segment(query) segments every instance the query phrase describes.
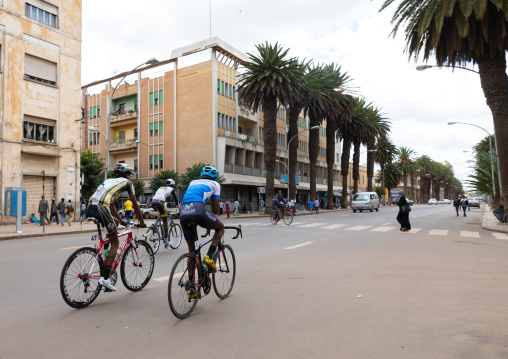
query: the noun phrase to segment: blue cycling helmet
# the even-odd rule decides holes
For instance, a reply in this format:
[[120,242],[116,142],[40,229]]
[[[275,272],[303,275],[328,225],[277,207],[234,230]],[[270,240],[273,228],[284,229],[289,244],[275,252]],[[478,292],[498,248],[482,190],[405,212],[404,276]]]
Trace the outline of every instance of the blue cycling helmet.
[[202,169],[201,173],[201,177],[205,176],[210,177],[210,178],[215,180],[216,179],[219,177],[219,173],[218,173],[217,169],[212,166],[206,166]]

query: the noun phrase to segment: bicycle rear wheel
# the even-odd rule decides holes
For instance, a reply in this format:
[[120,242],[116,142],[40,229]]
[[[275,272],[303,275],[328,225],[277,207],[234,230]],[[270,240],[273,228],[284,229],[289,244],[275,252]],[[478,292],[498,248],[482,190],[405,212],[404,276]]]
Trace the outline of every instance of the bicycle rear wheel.
[[97,254],[96,248],[80,248],[73,253],[67,260],[62,270],[60,278],[60,288],[63,299],[68,305],[74,308],[83,308],[91,304],[97,297],[100,293],[101,287],[98,283],[103,266],[103,261],[100,255],[95,262]]
[[213,282],[214,290],[216,294],[219,298],[224,299],[229,296],[232,290],[235,281],[236,269],[236,261],[234,253],[232,249],[229,245],[224,245],[222,249],[218,252],[216,257],[215,264],[217,268],[217,272],[212,273],[212,278]]
[[158,227],[152,226],[148,229],[147,234],[149,235],[146,237],[148,242],[152,248],[154,254],[157,253],[157,252],[160,247],[161,236],[159,232]]
[[283,220],[286,225],[290,225],[292,223],[293,219],[291,212],[287,211],[284,211],[283,216],[282,215]]
[[138,291],[144,288],[151,278],[154,268],[154,255],[151,246],[146,241],[140,240],[133,243],[135,244],[130,244],[122,258],[120,274],[124,286],[129,290],[134,291]]
[[182,239],[182,229],[179,223],[173,223],[173,224],[169,229],[169,234],[171,242],[170,248],[171,247],[172,249],[176,249],[180,246]]
[[[198,282],[198,272],[196,264],[196,260],[192,254],[182,254],[176,261],[171,271],[168,284],[168,300],[171,311],[178,319],[183,319],[189,316],[197,305],[198,297],[198,293],[196,292],[196,297],[192,299],[188,297],[188,288],[193,284],[196,291],[200,289],[196,285]],[[192,271],[192,275],[188,273]]]

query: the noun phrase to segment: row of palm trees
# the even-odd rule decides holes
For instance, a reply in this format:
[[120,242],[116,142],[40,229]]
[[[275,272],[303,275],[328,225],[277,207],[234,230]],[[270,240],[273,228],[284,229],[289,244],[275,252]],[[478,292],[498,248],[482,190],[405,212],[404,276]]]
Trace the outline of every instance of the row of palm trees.
[[[382,194],[385,187],[389,192],[403,180],[404,190],[414,199],[416,198],[415,194],[414,181],[415,177],[420,177],[420,200],[426,202],[432,197],[440,198],[440,188],[443,187],[446,195],[451,197],[462,192],[462,184],[454,175],[451,165],[448,163],[443,164],[432,160],[429,156],[425,155],[417,157],[415,151],[408,147],[402,147],[398,148],[388,139],[383,139],[377,142],[374,154],[375,160],[380,166],[381,170],[377,177],[377,181],[381,184]],[[410,182],[410,190],[408,193],[408,187],[407,180],[409,176]]]
[[[244,63],[245,71],[240,75],[238,91],[240,99],[253,109],[262,106],[264,117],[264,160],[267,173],[266,182],[266,202],[271,203],[273,199],[276,155],[276,115],[280,106],[286,107],[289,114],[289,130],[287,138],[291,139],[298,134],[298,116],[309,117],[310,200],[315,200],[316,186],[317,159],[319,154],[319,131],[311,130],[326,123],[326,152],[328,193],[333,193],[333,169],[336,138],[340,138],[343,144],[341,163],[341,173],[343,177],[343,194],[347,193],[347,179],[349,172],[349,158],[352,145],[354,149],[353,178],[355,182],[355,192],[358,188],[360,146],[365,145],[369,149],[367,161],[371,165],[367,171],[369,190],[372,190],[372,180],[374,176],[374,148],[378,140],[387,138],[391,126],[380,109],[359,96],[355,96],[355,91],[350,87],[351,77],[336,64],[319,64],[289,56],[289,49],[284,49],[278,43],[274,45],[266,43],[256,45],[257,54],[248,54],[250,61]],[[289,198],[295,197],[295,173],[297,166],[297,141],[292,141],[289,147]],[[332,208],[333,202],[328,200],[327,207]],[[347,201],[342,201],[343,208],[347,207]]]
[[[494,202],[500,202],[499,180],[499,176],[497,162],[497,157],[495,148],[492,148],[492,155],[490,151],[489,136],[491,142],[494,142],[494,135],[489,135],[484,138],[477,144],[473,147],[474,159],[473,164],[470,168],[473,170],[473,174],[469,176],[470,180],[465,181],[470,185],[472,189],[480,193],[488,194],[492,196]],[[494,178],[492,178],[492,172],[494,172]],[[497,196],[493,196],[494,192]]]

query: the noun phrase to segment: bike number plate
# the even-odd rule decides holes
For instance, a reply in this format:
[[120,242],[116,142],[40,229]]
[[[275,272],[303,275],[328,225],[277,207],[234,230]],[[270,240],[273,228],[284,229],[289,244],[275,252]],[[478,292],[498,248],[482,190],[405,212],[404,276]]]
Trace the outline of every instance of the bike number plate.
[[99,236],[98,234],[94,234],[92,235],[91,235],[90,239],[90,243],[93,244],[95,244],[99,242]]

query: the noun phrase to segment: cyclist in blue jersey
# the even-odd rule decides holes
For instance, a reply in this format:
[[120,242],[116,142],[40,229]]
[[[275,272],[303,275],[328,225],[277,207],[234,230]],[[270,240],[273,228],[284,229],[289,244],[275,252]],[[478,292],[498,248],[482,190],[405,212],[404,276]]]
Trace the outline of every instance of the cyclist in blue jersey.
[[[188,245],[189,253],[192,253],[195,249],[195,243],[198,239],[192,223],[194,223],[209,230],[214,228],[215,232],[207,254],[203,258],[204,263],[215,272],[217,271],[214,260],[216,250],[224,233],[224,224],[219,220],[217,216],[220,210],[220,184],[215,181],[219,176],[218,172],[213,166],[205,166],[201,172],[201,179],[192,181],[185,193],[180,205],[180,221],[185,239]],[[205,205],[210,200],[213,213],[208,212]],[[188,293],[192,298],[196,292]]]

